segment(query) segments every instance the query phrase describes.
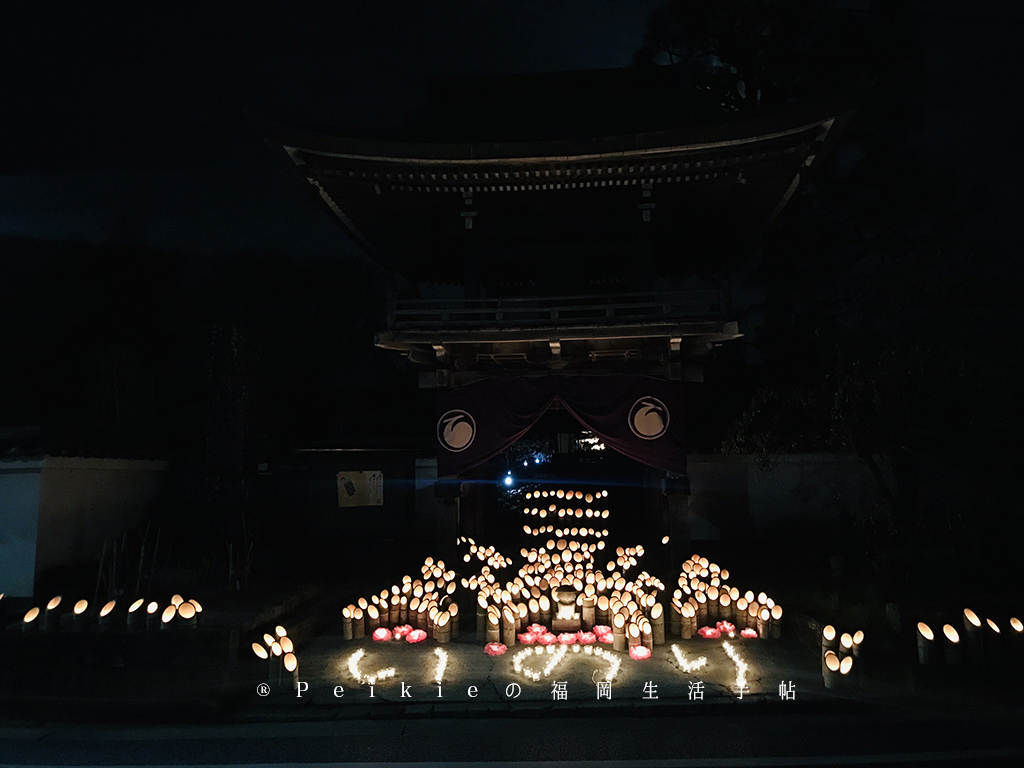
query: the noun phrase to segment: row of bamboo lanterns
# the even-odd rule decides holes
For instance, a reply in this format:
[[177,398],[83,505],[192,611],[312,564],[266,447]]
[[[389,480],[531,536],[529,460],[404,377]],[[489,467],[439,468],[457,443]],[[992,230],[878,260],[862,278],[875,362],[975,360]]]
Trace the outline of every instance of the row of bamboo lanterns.
[[[557,528],[553,525],[535,527],[525,524],[523,528],[525,534],[530,535],[537,536],[553,534],[557,537],[574,537],[578,536],[599,539],[607,538],[610,532],[606,529],[601,530],[587,527]],[[603,545],[597,548],[604,549],[603,542],[598,542]]]
[[940,632],[933,630],[931,626],[923,621],[918,623],[916,632],[918,660],[921,665],[932,665],[944,662],[948,665],[998,663],[1002,660],[1005,651],[1018,658],[1024,655],[1024,624],[1018,617],[1010,617],[1006,625],[1008,631],[1004,633],[998,622],[991,618],[982,619],[971,608],[965,608],[960,617],[960,630],[949,623],[943,624]]
[[501,570],[511,565],[511,560],[505,557],[493,547],[484,547],[476,544],[472,538],[460,537],[459,542],[465,544],[469,544],[469,550],[463,557],[464,562],[470,563],[474,558],[486,563],[486,566]]
[[425,631],[440,642],[447,642],[459,634],[459,607],[452,597],[457,587],[454,571],[445,571],[443,560],[435,562],[429,556],[421,568],[422,579],[413,580],[411,575],[404,576],[402,582],[371,596],[369,600],[361,596],[355,603],[345,606],[342,611],[342,631],[344,640],[360,639],[380,628],[408,625]]
[[557,489],[552,491],[547,490],[531,491],[525,494],[526,500],[554,498],[569,500],[575,499],[585,501],[588,505],[598,499],[607,498],[610,493],[606,490],[599,491],[595,493],[576,490],[571,490]]
[[862,630],[857,630],[853,633],[845,633],[839,634],[836,628],[830,624],[823,628],[820,640],[821,656],[821,667],[824,685],[828,689],[840,687],[848,677],[852,669],[855,658],[859,657],[865,635]]
[[273,634],[265,633],[262,638],[263,642],[253,642],[251,646],[256,657],[268,662],[267,671],[267,680],[269,685],[281,688],[287,678],[293,688],[297,687],[299,675],[298,668],[298,662],[293,641],[287,634],[287,630],[282,625],[277,625]]
[[669,633],[689,640],[701,627],[714,626],[722,620],[734,626],[736,631],[748,637],[753,630],[760,637],[780,638],[783,609],[763,591],[756,595],[751,589],[741,593],[738,587],[728,585],[729,571],[695,553],[683,565],[678,582],[679,586],[673,593],[670,612]]
[[65,610],[66,604],[61,596],[56,596],[49,601],[44,608],[32,607],[22,618],[22,630],[27,632],[66,629],[85,632],[93,624],[99,631],[111,631],[125,628],[129,630],[184,629],[197,629],[203,607],[196,599],[186,600],[176,593],[162,610],[158,602],[151,600],[148,604],[142,597],[131,603],[124,615],[116,611],[117,601],[112,599],[93,612],[89,612],[89,602],[83,598],[73,604],[70,611]]

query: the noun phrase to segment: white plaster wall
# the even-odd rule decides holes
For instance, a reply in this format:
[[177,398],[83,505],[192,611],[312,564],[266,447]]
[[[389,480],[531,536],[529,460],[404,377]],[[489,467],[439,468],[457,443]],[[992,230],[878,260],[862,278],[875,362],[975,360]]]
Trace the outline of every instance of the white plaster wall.
[[4,593],[9,598],[32,597],[33,593],[37,541],[38,511],[41,488],[42,461],[0,461],[0,593]]

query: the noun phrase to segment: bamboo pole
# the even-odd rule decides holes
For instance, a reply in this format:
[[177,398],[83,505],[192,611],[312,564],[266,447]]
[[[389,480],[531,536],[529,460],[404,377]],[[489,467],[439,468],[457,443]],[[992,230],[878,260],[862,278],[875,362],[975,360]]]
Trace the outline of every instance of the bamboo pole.
[[661,603],[657,603],[651,608],[650,621],[652,629],[653,641],[653,645],[664,645],[666,641],[664,608]]
[[963,612],[963,638],[966,642],[966,659],[972,665],[977,665],[982,663],[984,659],[984,647],[981,626],[981,621],[977,614],[969,608],[965,608]]
[[501,617],[502,643],[508,648],[512,648],[515,644],[518,625],[518,612],[514,610],[511,606],[506,605],[501,613]]
[[935,651],[934,634],[930,627],[924,622],[917,623],[917,634],[918,660],[920,665],[933,665],[937,660]]
[[349,605],[342,608],[342,626],[343,640],[353,640],[353,613],[355,606]]
[[621,652],[626,650],[625,616],[620,613],[615,613],[612,617],[613,641],[613,650]]
[[959,634],[953,626],[946,623],[943,627],[944,644],[943,642],[944,659],[946,664],[952,666],[957,666],[961,664],[962,660],[962,651]]

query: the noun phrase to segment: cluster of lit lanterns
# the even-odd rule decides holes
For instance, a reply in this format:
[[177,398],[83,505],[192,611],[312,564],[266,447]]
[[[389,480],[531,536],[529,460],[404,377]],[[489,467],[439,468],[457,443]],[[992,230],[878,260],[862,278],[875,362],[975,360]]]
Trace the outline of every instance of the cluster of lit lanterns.
[[[1007,652],[1016,657],[1024,656],[1024,623],[1017,617],[1011,615],[1005,625],[1009,630],[1004,633],[999,623],[992,618],[983,619],[971,608],[965,608],[960,617],[960,630],[950,623],[943,624],[940,642],[936,638],[936,634],[928,624],[922,621],[917,624],[918,659],[920,664],[931,665],[943,661],[948,665],[958,665],[965,662],[974,665],[986,663],[993,664],[999,663]],[[941,652],[937,646],[941,643]]]
[[576,506],[571,503],[577,501],[590,505],[608,496],[608,491],[604,490],[596,493],[560,489],[555,491],[534,491],[525,493],[527,501],[533,501],[535,506],[528,506],[523,509],[523,514],[545,518],[608,519],[610,513],[608,509],[599,509],[589,506]]
[[285,678],[284,672],[289,673],[291,683],[294,688],[298,681],[298,662],[293,641],[288,635],[285,627],[277,624],[273,634],[265,632],[261,642],[253,642],[251,646],[256,657],[268,662],[267,668],[268,682],[280,688]]
[[360,639],[369,634],[376,639],[385,639],[382,633],[379,638],[374,634],[382,629],[393,634],[387,627],[411,626],[413,634],[405,638],[410,642],[422,632],[422,640],[429,636],[442,643],[448,642],[459,634],[459,607],[452,597],[457,588],[455,571],[445,569],[445,562],[428,557],[421,567],[421,578],[413,579],[411,575],[404,575],[401,582],[367,598],[361,596],[355,603],[345,606],[342,611],[342,628],[344,640]]
[[83,631],[94,625],[100,631],[120,629],[197,629],[203,606],[195,599],[187,600],[176,593],[167,605],[161,609],[160,603],[139,598],[130,604],[126,613],[117,613],[117,600],[109,600],[96,611],[89,611],[89,600],[82,599],[69,606],[61,596],[55,596],[42,608],[33,606],[22,618],[22,631],[52,631],[63,629]]
[[744,638],[765,637],[779,638],[781,631],[782,608],[763,591],[756,595],[751,589],[741,593],[738,587],[728,585],[729,571],[695,553],[683,564],[677,588],[673,593],[670,616],[670,633],[688,640],[695,634],[708,638],[740,636]]
[[821,642],[821,659],[823,680],[827,689],[837,687],[849,674],[853,667],[854,658],[859,656],[862,644],[865,638],[863,630],[857,630],[853,633],[839,633],[833,625],[828,625],[823,628]]

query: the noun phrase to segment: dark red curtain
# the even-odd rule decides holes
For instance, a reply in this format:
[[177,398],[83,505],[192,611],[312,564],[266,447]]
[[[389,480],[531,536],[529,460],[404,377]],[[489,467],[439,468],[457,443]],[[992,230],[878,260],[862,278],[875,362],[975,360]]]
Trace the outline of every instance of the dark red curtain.
[[674,473],[685,474],[686,463],[684,441],[682,384],[639,376],[576,377],[550,376],[530,379],[491,380],[438,392],[437,436],[439,476],[460,474],[494,457],[523,436],[544,412],[557,401],[585,427],[601,438],[608,446],[642,463]]

